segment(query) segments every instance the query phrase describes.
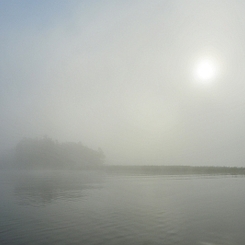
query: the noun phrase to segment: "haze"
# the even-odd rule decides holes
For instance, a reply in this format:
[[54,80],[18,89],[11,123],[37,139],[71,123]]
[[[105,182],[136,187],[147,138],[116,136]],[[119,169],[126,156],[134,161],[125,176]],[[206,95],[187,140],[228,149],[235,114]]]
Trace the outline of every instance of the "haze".
[[[123,0],[113,1],[40,1],[17,1],[1,0],[0,5],[0,50],[1,54],[0,73],[0,136],[0,152],[6,152],[24,137],[41,137],[45,135],[63,142],[68,141],[81,142],[94,149],[101,147],[105,154],[107,164],[192,165],[245,166],[245,109],[245,72],[244,68],[245,60],[245,2],[238,0],[219,0],[127,1]],[[209,67],[215,74],[208,83],[204,83],[202,77],[195,77],[197,63],[207,59],[214,60],[215,67]],[[204,71],[203,78],[211,79]]]

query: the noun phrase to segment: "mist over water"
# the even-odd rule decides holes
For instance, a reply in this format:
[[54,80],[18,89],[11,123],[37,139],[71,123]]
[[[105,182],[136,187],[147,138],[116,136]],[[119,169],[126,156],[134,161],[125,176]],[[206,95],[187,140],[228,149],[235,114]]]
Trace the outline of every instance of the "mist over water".
[[144,245],[160,244],[203,245],[245,245],[244,177],[245,173],[245,95],[245,37],[245,2],[237,0],[135,0],[131,1],[119,0],[94,1],[62,0],[57,1],[1,0],[0,5],[0,205],[0,245],[56,244],[111,245],[123,244]]

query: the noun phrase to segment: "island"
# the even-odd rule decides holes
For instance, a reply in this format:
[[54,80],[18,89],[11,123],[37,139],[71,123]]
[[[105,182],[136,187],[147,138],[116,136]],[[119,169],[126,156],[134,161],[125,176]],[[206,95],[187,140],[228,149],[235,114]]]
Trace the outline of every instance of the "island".
[[25,138],[20,141],[16,146],[12,157],[14,167],[22,169],[91,169],[98,168],[102,166],[105,159],[105,155],[101,149],[95,150],[91,149],[80,142],[77,143],[73,142],[67,142],[61,143],[48,137],[43,137],[41,138]]

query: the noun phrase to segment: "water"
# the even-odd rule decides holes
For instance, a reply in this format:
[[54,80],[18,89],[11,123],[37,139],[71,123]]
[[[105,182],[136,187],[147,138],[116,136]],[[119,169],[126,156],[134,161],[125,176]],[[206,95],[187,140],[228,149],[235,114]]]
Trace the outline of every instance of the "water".
[[245,244],[245,197],[244,193],[245,181],[244,177],[212,176],[208,177],[192,176],[187,177],[181,176],[123,176],[94,172],[33,172],[28,173],[22,172],[1,172],[0,177],[0,244],[26,244],[90,244],[124,244],[147,245],[155,244],[222,245],[238,245]]

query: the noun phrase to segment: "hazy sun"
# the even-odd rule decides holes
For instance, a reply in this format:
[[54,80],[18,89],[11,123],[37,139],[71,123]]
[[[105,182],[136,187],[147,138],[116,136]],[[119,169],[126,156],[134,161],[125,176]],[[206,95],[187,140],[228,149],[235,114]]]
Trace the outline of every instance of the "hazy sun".
[[214,61],[210,59],[202,59],[196,64],[195,71],[195,76],[198,81],[207,83],[213,81],[217,73],[217,67]]

